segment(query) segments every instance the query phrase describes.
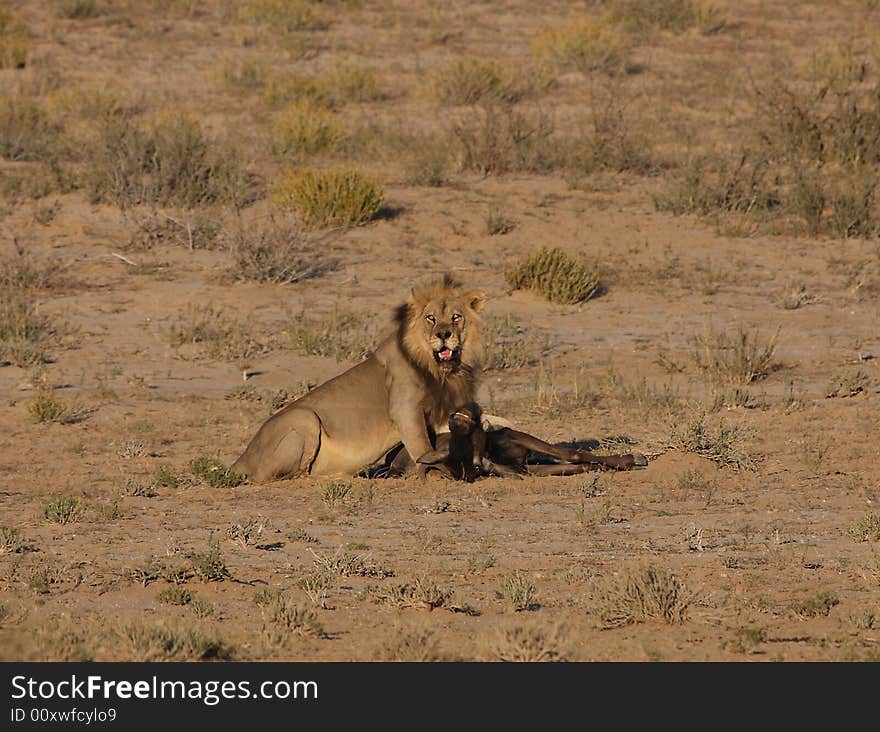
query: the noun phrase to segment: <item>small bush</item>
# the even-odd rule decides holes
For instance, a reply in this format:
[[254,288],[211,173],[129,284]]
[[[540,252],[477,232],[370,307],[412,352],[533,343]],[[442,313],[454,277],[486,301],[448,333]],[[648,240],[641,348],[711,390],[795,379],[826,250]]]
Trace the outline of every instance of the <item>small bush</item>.
[[52,501],[43,508],[42,517],[49,522],[64,525],[77,521],[81,514],[81,508],[79,499],[68,497],[62,497]]
[[244,483],[245,477],[224,466],[219,460],[205,456],[201,456],[192,460],[190,464],[190,472],[197,478],[207,483],[214,488],[226,488],[235,487]]
[[196,628],[174,628],[160,624],[147,624],[139,622],[133,622],[121,626],[117,631],[117,636],[127,648],[125,655],[126,660],[135,660],[144,662],[226,660],[232,657],[234,649],[216,637]]
[[255,545],[259,542],[266,528],[266,521],[263,516],[243,522],[233,524],[227,529],[226,538],[230,541],[237,544],[242,548]]
[[749,331],[742,324],[734,336],[723,332],[708,332],[696,338],[698,352],[696,357],[698,366],[715,380],[732,385],[747,385],[768,375],[775,365],[773,359],[779,331],[768,339],[762,338],[759,330]]
[[88,155],[91,163],[84,183],[93,202],[109,202],[123,208],[141,204],[190,208],[211,203],[228,203],[238,208],[253,200],[253,187],[237,152],[228,146],[219,145],[206,137],[199,122],[183,114],[168,114],[146,129],[128,116],[103,120]]
[[727,465],[737,469],[755,469],[755,460],[740,447],[741,435],[739,429],[720,422],[715,430],[707,425],[705,415],[698,414],[685,423],[672,427],[671,442],[680,448],[707,458],[722,465]]
[[840,600],[834,592],[824,591],[815,595],[794,603],[791,606],[791,610],[795,616],[802,620],[815,617],[828,616],[832,608],[839,604]]
[[191,564],[193,572],[204,582],[212,582],[223,581],[231,578],[231,574],[222,558],[219,542],[215,540],[209,542],[209,548],[204,552],[198,553],[194,553],[191,558]]
[[289,323],[286,332],[289,336],[290,347],[305,354],[334,358],[338,361],[352,361],[361,360],[375,347],[376,335],[373,323],[354,313],[348,314],[335,311],[331,316],[322,318],[306,318],[305,314],[300,314]]
[[184,587],[177,586],[173,586],[164,589],[158,594],[157,599],[164,604],[181,606],[190,604],[193,599],[192,593]]
[[[265,607],[264,616],[272,626],[272,641],[281,646],[286,640],[285,634],[292,634],[306,637],[323,638],[326,634],[324,629],[316,614],[310,609],[301,607],[295,604],[284,594],[280,592]],[[283,634],[279,636],[278,631]]]
[[72,424],[83,420],[90,414],[90,410],[76,404],[67,403],[56,396],[53,387],[46,385],[40,385],[36,389],[32,398],[28,404],[28,410],[34,422],[41,423]]
[[296,159],[304,155],[309,155],[332,149],[343,137],[343,132],[332,113],[309,100],[301,100],[290,105],[276,117],[272,130],[272,144],[274,153],[281,157]]
[[17,69],[25,67],[29,50],[29,42],[24,25],[17,16],[4,8],[0,8],[0,69],[10,68]]
[[516,612],[536,609],[535,597],[536,587],[521,574],[515,573],[502,578],[498,591],[499,596],[503,599],[510,609]]
[[351,497],[354,485],[350,482],[340,481],[332,481],[321,486],[321,500],[324,505],[331,509],[344,506]]
[[486,660],[509,662],[534,663],[541,662],[558,662],[566,660],[560,647],[562,643],[561,630],[557,627],[546,629],[539,626],[529,626],[515,625],[499,629],[488,644]]
[[317,16],[313,7],[307,0],[253,0],[244,4],[239,11],[239,18],[246,22],[263,26],[274,33],[285,35],[294,32],[320,29],[326,24]]
[[599,72],[611,75],[620,73],[625,69],[627,57],[631,43],[624,32],[607,17],[582,16],[568,22],[563,26],[543,29],[534,40],[532,46],[534,55],[541,61],[551,63],[561,68],[574,68],[585,74]]
[[684,583],[670,570],[649,565],[641,569],[626,572],[593,585],[591,598],[594,608],[604,628],[615,628],[655,619],[671,624],[682,624],[686,619],[690,595]]
[[367,555],[352,553],[339,548],[333,555],[318,555],[313,552],[315,569],[342,577],[356,576],[365,577],[377,577],[381,578],[393,576],[394,571],[378,565]]
[[512,103],[522,98],[526,93],[521,76],[515,76],[498,62],[493,60],[468,57],[451,60],[439,66],[432,74],[432,82],[437,98],[441,103],[449,105],[469,105],[484,101],[494,101]]
[[541,112],[527,113],[508,106],[501,107],[489,105],[475,110],[452,127],[452,143],[457,148],[460,168],[466,171],[473,171],[484,175],[517,172],[547,173],[558,165],[558,151],[551,138],[553,127],[548,117]]
[[844,398],[853,397],[868,390],[873,385],[874,381],[870,375],[861,369],[845,369],[835,373],[831,378],[828,385],[825,390],[825,398]]
[[55,0],[54,4],[54,14],[60,18],[71,19],[86,19],[98,16],[98,8],[95,0]]
[[412,583],[392,586],[371,588],[370,594],[375,602],[387,604],[399,609],[408,608],[414,608],[432,610],[437,607],[448,606],[453,593],[449,590],[442,588],[431,581],[423,578],[418,578]]
[[876,542],[880,541],[880,514],[867,514],[852,526],[847,533],[854,541],[861,542]]
[[53,160],[57,158],[60,128],[51,121],[43,106],[27,98],[18,96],[0,96],[0,156],[8,160],[23,161]]
[[167,466],[160,466],[155,470],[153,481],[156,486],[176,489],[180,484],[180,478],[176,475],[172,469]]
[[171,346],[178,347],[187,345],[200,346],[207,358],[233,360],[247,359],[256,354],[265,352],[266,347],[254,339],[251,333],[252,328],[248,324],[235,320],[223,309],[208,305],[189,305],[168,328],[167,337]]
[[2,526],[0,529],[0,556],[11,554],[19,554],[28,550],[28,546],[23,539],[20,531],[14,527]]
[[654,30],[661,30],[680,33],[695,27],[705,33],[717,32],[725,23],[724,17],[714,7],[689,0],[611,0],[608,4],[608,16],[611,21],[617,23],[630,32],[645,35]]
[[406,165],[406,183],[416,186],[439,187],[445,185],[452,164],[449,147],[445,141],[434,136],[422,136],[413,141]]
[[229,237],[229,250],[232,261],[230,272],[237,280],[263,282],[277,284],[291,284],[323,275],[335,266],[335,262],[326,255],[325,250],[302,230],[301,226],[292,221],[271,219],[266,222],[239,226]]
[[354,170],[341,169],[334,171],[305,170],[288,173],[277,185],[272,197],[273,203],[281,209],[294,209],[307,226],[315,228],[360,226],[376,218],[382,208],[384,193],[382,186],[376,181]]
[[567,304],[574,304],[588,300],[599,292],[599,280],[597,275],[585,261],[572,258],[562,248],[543,248],[505,271],[505,278],[511,289],[533,289],[552,302]]

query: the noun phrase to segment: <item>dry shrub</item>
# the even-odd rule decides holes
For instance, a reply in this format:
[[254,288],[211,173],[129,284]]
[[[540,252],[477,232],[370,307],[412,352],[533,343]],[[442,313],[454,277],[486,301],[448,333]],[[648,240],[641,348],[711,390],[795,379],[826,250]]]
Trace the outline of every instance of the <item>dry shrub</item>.
[[537,625],[510,625],[498,629],[493,637],[486,643],[485,660],[493,661],[530,663],[543,662],[558,662],[566,660],[561,648],[563,641],[563,632],[559,626],[545,627]]
[[697,365],[714,380],[731,385],[747,385],[768,375],[775,365],[773,358],[780,330],[768,339],[763,338],[759,329],[749,330],[741,324],[736,333],[732,335],[726,332],[708,331],[695,339],[698,350],[696,355]]
[[210,304],[187,306],[171,324],[167,332],[167,336],[170,346],[177,347],[190,345],[199,347],[206,357],[214,359],[236,360],[245,359],[266,351],[266,346],[252,335],[253,328],[252,324],[236,320],[223,309]]
[[59,127],[52,122],[43,106],[23,96],[7,96],[0,97],[0,156],[9,160],[44,161],[57,159],[59,153]]
[[89,168],[84,176],[86,188],[93,202],[111,202],[122,208],[140,204],[190,208],[211,203],[226,203],[238,208],[255,200],[252,183],[235,149],[209,140],[205,135],[199,122],[185,114],[171,113],[146,128],[127,115],[103,120],[92,143]]
[[730,212],[748,215],[757,215],[775,208],[780,204],[779,196],[769,171],[769,161],[765,158],[756,160],[756,154],[750,151],[744,151],[733,161],[714,155],[695,156],[688,159],[671,178],[665,190],[654,198],[657,209],[678,215],[686,213],[697,213],[704,216]]
[[312,4],[305,0],[253,0],[244,4],[239,10],[238,16],[242,21],[262,26],[277,34],[285,35],[293,32],[320,29],[326,25],[317,15]]
[[525,69],[511,70],[495,60],[476,57],[465,57],[452,59],[436,68],[432,73],[431,84],[438,101],[447,105],[468,105],[489,101],[511,103],[518,101],[538,87],[547,85],[546,77],[542,77],[538,71]]
[[129,241],[129,248],[145,250],[162,245],[182,246],[191,250],[202,249],[213,249],[217,247],[223,225],[222,218],[219,212],[213,209],[197,209],[177,211],[172,214],[152,210],[144,215],[133,211],[130,217],[135,227]]
[[318,638],[322,638],[326,636],[324,628],[314,611],[308,608],[302,607],[294,603],[283,593],[277,593],[266,605],[263,611],[264,618],[268,625],[263,629],[271,643],[275,645],[283,646],[290,635]]
[[75,402],[71,403],[59,398],[51,386],[43,384],[38,386],[28,404],[28,411],[32,420],[36,423],[74,424],[83,421],[94,411]]
[[227,236],[229,252],[232,261],[229,272],[238,280],[284,284],[290,284],[322,276],[334,268],[336,263],[327,254],[321,243],[306,233],[298,223],[284,218],[273,218],[257,223],[242,223]]
[[880,541],[880,514],[867,514],[860,519],[849,529],[847,533],[854,541],[861,542],[876,542]]
[[594,583],[590,593],[592,611],[600,620],[603,628],[615,628],[650,620],[659,620],[671,624],[681,624],[686,620],[690,594],[684,583],[669,569],[648,565],[642,568],[623,571],[618,575]]
[[160,623],[150,624],[139,621],[134,621],[121,625],[116,632],[117,640],[121,645],[120,652],[124,660],[146,662],[167,662],[217,660],[227,660],[232,657],[234,650],[218,637],[198,628],[185,626],[175,627]]
[[561,68],[574,68],[585,74],[600,72],[611,75],[621,73],[625,68],[627,55],[631,45],[630,41],[620,28],[607,17],[583,16],[567,21],[564,26],[543,28],[533,41],[532,47],[534,56],[541,61],[551,63]]
[[679,33],[695,28],[704,33],[718,32],[726,23],[722,14],[713,6],[688,0],[610,0],[608,4],[608,16],[611,21],[619,24],[629,32],[645,36],[655,30],[661,30]]
[[742,435],[741,430],[734,425],[725,424],[722,420],[714,427],[706,423],[706,415],[698,413],[682,423],[671,426],[670,443],[685,450],[705,457],[721,465],[726,465],[738,470],[743,469],[754,470],[756,466],[754,458],[741,447]]
[[558,153],[551,137],[553,130],[549,118],[541,112],[527,113],[508,106],[488,105],[474,110],[452,127],[452,141],[457,149],[460,168],[467,171],[474,171],[484,175],[514,172],[546,173],[558,166]]
[[306,99],[291,104],[276,117],[272,131],[272,144],[274,153],[282,157],[294,157],[313,154],[331,149],[342,139],[344,134],[335,117],[331,112],[310,100]]
[[79,20],[96,17],[99,13],[99,9],[95,0],[55,0],[53,3],[53,10],[56,16],[60,18]]
[[396,628],[391,639],[385,641],[376,653],[378,660],[394,662],[437,662],[449,660],[440,651],[437,637],[433,630],[425,628],[408,629],[404,628]]
[[484,317],[482,324],[482,336],[484,347],[484,368],[494,370],[515,369],[533,365],[539,362],[543,352],[549,348],[550,344],[546,334],[534,328],[528,328],[518,323],[510,315],[502,317]]
[[385,192],[379,182],[353,169],[322,171],[306,169],[289,173],[277,183],[271,201],[281,209],[294,209],[309,228],[359,226],[367,223],[377,217],[382,207]]
[[653,172],[659,167],[654,161],[650,138],[633,130],[624,87],[616,81],[610,81],[594,88],[591,98],[591,115],[577,135],[564,141],[566,167],[579,174],[590,174],[603,171],[618,172],[629,172],[644,174]]
[[445,185],[452,164],[449,148],[447,141],[438,136],[428,135],[421,135],[412,140],[407,156],[406,169],[406,184],[417,186],[438,187]]
[[599,292],[599,281],[598,276],[585,260],[573,258],[560,248],[544,248],[519,261],[516,265],[505,271],[505,279],[512,289],[533,289],[552,302],[572,304],[588,300]]
[[307,317],[303,312],[295,317],[284,331],[289,337],[289,347],[306,354],[334,358],[338,361],[357,361],[363,359],[375,346],[377,335],[374,322],[355,313],[342,313],[337,310],[327,317]]
[[[230,487],[235,487],[242,484],[245,480],[245,476],[233,471],[217,459],[205,456],[199,456],[191,461],[190,470],[194,477],[205,482],[213,488]],[[217,548],[219,553],[219,545]]]
[[373,587],[369,592],[375,602],[389,605],[399,609],[412,608],[432,610],[439,607],[448,606],[453,595],[452,591],[442,587],[427,578],[416,578],[413,582],[400,585]]
[[23,68],[26,64],[29,50],[29,43],[25,27],[21,20],[6,8],[0,8],[0,69],[10,68],[15,69]]

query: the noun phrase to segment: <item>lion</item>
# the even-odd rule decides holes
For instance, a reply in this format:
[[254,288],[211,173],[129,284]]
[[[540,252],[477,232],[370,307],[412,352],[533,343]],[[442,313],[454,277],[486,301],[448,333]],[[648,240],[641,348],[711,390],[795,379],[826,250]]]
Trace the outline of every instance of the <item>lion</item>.
[[[447,274],[437,285],[420,291],[413,290],[408,301],[396,309],[394,330],[367,359],[309,392],[269,417],[231,468],[255,483],[295,476],[354,475],[386,454],[401,441],[410,456],[420,456],[434,449],[436,432],[444,427],[457,405],[473,401],[480,364],[479,314],[487,300],[483,291],[466,291]],[[424,467],[417,468],[423,477]]]

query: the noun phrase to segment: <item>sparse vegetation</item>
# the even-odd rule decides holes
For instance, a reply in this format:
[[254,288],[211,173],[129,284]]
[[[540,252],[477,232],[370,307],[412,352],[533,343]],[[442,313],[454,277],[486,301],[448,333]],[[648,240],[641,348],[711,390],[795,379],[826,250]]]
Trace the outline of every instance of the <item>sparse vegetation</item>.
[[198,346],[207,358],[233,360],[247,359],[265,350],[266,346],[255,339],[252,334],[252,326],[242,321],[235,320],[225,309],[209,304],[187,306],[168,327],[166,336],[170,345],[177,348],[184,346]]
[[429,579],[423,578],[416,578],[413,582],[400,585],[382,586],[371,588],[370,595],[375,602],[390,605],[399,609],[412,608],[431,610],[439,607],[448,606],[453,593],[449,590],[441,587]]
[[650,620],[658,620],[671,624],[681,624],[686,620],[688,607],[690,603],[690,593],[681,579],[668,569],[651,565],[642,568],[627,570],[594,584],[591,591],[591,611],[600,619],[603,628],[615,628]]
[[11,554],[20,554],[27,550],[28,546],[24,540],[20,531],[14,527],[4,526],[0,526],[0,556]]
[[583,15],[558,26],[545,28],[537,35],[532,44],[534,54],[540,61],[552,63],[562,69],[573,68],[585,74],[599,72],[611,75],[620,73],[625,70],[626,60],[632,43],[625,33],[606,16],[598,17]]
[[519,261],[505,272],[506,281],[512,289],[533,289],[552,302],[567,304],[574,304],[588,300],[599,292],[599,279],[597,274],[585,261],[581,261],[569,255],[561,248],[544,248]]
[[724,332],[708,332],[695,338],[698,349],[696,356],[697,365],[714,380],[730,385],[747,385],[768,375],[775,365],[773,358],[780,330],[766,340],[757,329],[751,331],[741,325],[734,336]]
[[822,591],[813,596],[808,597],[792,604],[790,609],[795,616],[802,620],[829,615],[832,608],[839,604],[840,601],[836,593],[827,591]]
[[35,391],[33,396],[28,405],[28,410],[34,422],[39,423],[71,424],[84,420],[92,411],[76,404],[66,402],[58,397],[52,387],[48,385],[39,385]]
[[537,625],[511,625],[497,630],[494,637],[488,643],[486,660],[532,663],[539,662],[558,662],[567,660],[561,648],[563,642],[561,629],[557,626],[551,627],[544,627]]
[[292,348],[307,354],[334,358],[338,361],[360,361],[375,347],[376,337],[375,327],[372,322],[357,314],[335,311],[328,317],[321,318],[307,317],[303,314],[297,316],[288,324],[289,343]]
[[320,494],[322,503],[330,509],[344,507],[352,495],[353,489],[353,483],[345,481],[331,481],[320,486]]
[[536,588],[525,576],[519,573],[513,573],[502,578],[499,585],[498,594],[509,608],[515,612],[525,611],[535,609]]
[[143,204],[189,208],[212,203],[226,203],[238,208],[253,200],[252,186],[237,151],[208,139],[198,121],[183,114],[171,114],[146,127],[128,116],[103,120],[94,140],[89,156],[92,163],[84,180],[85,186],[93,202],[108,202],[125,209],[138,204]]
[[492,101],[511,103],[518,101],[529,92],[527,84],[529,80],[528,75],[513,72],[494,60],[474,57],[453,58],[433,71],[432,82],[437,98],[441,103],[449,105],[471,105],[479,102]]
[[715,428],[706,424],[706,415],[697,414],[688,420],[672,427],[671,440],[673,444],[682,449],[701,455],[722,465],[730,466],[736,469],[755,469],[755,459],[741,448],[742,437],[741,430],[736,426],[719,421]]
[[191,563],[192,569],[196,576],[204,582],[217,582],[226,580],[231,578],[231,574],[222,557],[219,541],[212,539],[206,551],[202,552],[193,553],[191,557]]
[[867,373],[861,369],[849,369],[843,369],[835,373],[831,378],[825,390],[825,398],[832,398],[838,397],[843,398],[853,397],[861,393],[869,391],[875,380]]
[[213,488],[231,488],[242,484],[246,480],[244,476],[233,471],[225,466],[218,460],[205,456],[201,456],[192,460],[190,464],[190,471],[194,477],[205,482]]
[[347,169],[320,171],[307,169],[289,173],[278,182],[272,195],[272,202],[282,210],[294,209],[307,227],[313,228],[346,227],[365,225],[377,217],[382,208],[384,197],[383,187],[376,181],[355,170]]
[[514,172],[546,173],[556,167],[558,162],[558,152],[551,139],[553,128],[549,118],[540,111],[530,113],[505,105],[486,105],[474,109],[451,128],[452,143],[457,149],[460,170],[472,171],[485,175],[499,175]]
[[290,220],[271,217],[268,221],[238,226],[229,237],[229,251],[231,259],[230,273],[238,280],[269,283],[283,285],[292,284],[322,276],[335,267],[335,261],[328,257],[321,245],[301,229],[300,225]]
[[316,614],[310,609],[301,607],[295,604],[284,594],[280,592],[264,607],[264,616],[270,625],[266,630],[275,644],[283,645],[287,635],[295,635],[308,637],[321,638],[325,636],[325,631]]
[[267,525],[267,520],[263,517],[258,517],[237,523],[234,523],[226,529],[226,539],[244,548],[256,545],[262,537]]
[[858,542],[876,542],[880,541],[880,514],[866,514],[849,529],[847,533],[854,540]]
[[77,521],[80,518],[82,509],[79,499],[68,497],[60,497],[49,502],[43,509],[42,514],[42,518],[49,522],[64,525]]
[[378,565],[370,556],[347,551],[340,547],[333,555],[319,555],[313,552],[315,569],[342,577],[358,576],[363,577],[390,577],[394,575],[393,570]]
[[229,660],[233,655],[234,649],[214,635],[197,628],[182,626],[175,627],[160,623],[131,622],[120,626],[116,632],[119,641],[126,647],[125,658],[144,662],[173,661]]
[[310,100],[306,99],[292,104],[276,116],[273,127],[272,136],[273,151],[280,157],[296,160],[305,155],[311,155],[333,149],[342,138],[344,134],[334,115],[330,111]]

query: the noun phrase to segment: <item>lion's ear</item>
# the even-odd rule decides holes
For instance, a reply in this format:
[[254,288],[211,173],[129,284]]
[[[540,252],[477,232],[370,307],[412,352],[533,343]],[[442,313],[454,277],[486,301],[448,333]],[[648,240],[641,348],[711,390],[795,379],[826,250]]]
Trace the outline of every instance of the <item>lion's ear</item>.
[[463,300],[471,310],[478,313],[482,310],[486,302],[486,296],[484,292],[480,291],[472,291],[467,293],[463,296]]

